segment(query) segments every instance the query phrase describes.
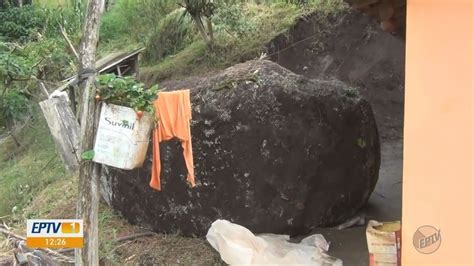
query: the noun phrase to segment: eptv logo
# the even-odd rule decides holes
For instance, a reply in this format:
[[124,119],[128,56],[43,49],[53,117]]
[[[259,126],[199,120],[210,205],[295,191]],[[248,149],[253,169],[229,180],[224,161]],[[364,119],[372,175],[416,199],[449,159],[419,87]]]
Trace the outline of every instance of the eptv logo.
[[35,220],[27,220],[27,246],[31,248],[82,248],[83,244],[83,221],[78,219],[61,219],[39,220],[33,219]]
[[76,222],[73,223],[69,222],[33,222],[31,234],[39,234],[43,232],[49,234],[56,234],[60,233],[65,234],[77,233],[81,232],[80,223]]
[[426,254],[430,254],[436,251],[440,247],[441,243],[441,235],[440,230],[432,226],[426,225],[418,228],[413,237],[413,243],[416,249],[421,253]]

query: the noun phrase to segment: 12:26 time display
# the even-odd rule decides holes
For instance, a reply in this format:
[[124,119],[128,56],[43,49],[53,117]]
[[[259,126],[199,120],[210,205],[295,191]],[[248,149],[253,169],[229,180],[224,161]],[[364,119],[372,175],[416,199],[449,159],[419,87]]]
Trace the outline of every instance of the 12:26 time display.
[[64,238],[45,238],[46,244],[48,246],[65,246],[66,244],[66,239]]

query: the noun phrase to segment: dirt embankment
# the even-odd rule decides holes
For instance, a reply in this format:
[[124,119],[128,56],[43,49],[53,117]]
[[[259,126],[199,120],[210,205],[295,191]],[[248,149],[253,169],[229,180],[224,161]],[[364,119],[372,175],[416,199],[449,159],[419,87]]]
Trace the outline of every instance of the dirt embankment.
[[327,18],[316,14],[305,18],[301,18],[289,32],[279,36],[268,46],[271,59],[294,72],[310,78],[321,79],[327,79],[336,78],[352,86],[357,87],[364,97],[368,99],[373,108],[381,135],[382,141],[402,139],[403,123],[405,51],[405,42],[401,39],[381,30],[377,22],[366,16],[355,11],[350,12]]

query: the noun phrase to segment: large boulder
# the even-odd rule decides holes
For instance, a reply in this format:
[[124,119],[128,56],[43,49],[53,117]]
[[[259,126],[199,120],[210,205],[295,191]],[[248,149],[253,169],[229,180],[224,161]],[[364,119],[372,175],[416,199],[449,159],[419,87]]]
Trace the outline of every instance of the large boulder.
[[161,174],[162,191],[158,192],[149,187],[151,163],[151,145],[146,162],[142,168],[130,171],[105,167],[102,177],[102,193],[107,202],[131,222],[147,224],[159,232],[180,232],[185,235],[203,236],[215,219],[226,219],[249,228],[254,234],[263,232],[295,234],[304,233],[317,226],[326,226],[341,222],[353,215],[367,201],[377,182],[380,160],[379,137],[372,110],[368,102],[360,97],[357,91],[338,81],[310,80],[295,74],[270,61],[256,60],[234,66],[210,77],[196,78],[167,84],[169,90],[191,88],[192,120],[191,131],[197,186],[191,189],[186,183],[186,170],[179,142],[174,140],[162,143],[160,147],[162,170]]

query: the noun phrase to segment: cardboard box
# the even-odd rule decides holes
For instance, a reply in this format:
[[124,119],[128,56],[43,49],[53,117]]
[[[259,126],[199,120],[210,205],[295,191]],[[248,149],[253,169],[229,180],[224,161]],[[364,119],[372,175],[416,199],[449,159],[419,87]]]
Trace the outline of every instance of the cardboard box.
[[381,222],[370,220],[367,226],[366,233],[369,255],[370,266],[401,266],[401,225],[399,221],[389,222]]

